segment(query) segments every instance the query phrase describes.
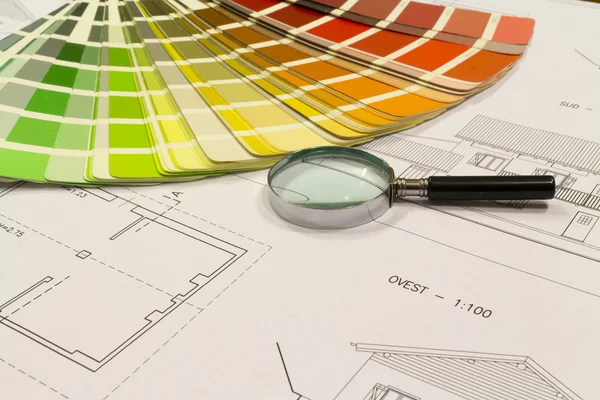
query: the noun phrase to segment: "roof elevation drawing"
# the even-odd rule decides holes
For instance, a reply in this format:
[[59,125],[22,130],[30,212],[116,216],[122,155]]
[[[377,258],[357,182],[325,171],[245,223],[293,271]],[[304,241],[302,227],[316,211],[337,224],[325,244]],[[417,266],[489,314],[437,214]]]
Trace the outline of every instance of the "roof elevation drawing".
[[[369,354],[368,358],[332,400],[506,400],[583,400],[535,361],[527,356],[398,346],[362,343],[351,343],[356,351]],[[308,400],[300,389],[293,386],[294,378],[290,377],[283,353],[278,343],[278,348],[289,380],[292,392],[298,396],[297,400]]]
[[367,362],[353,378],[335,400],[355,400],[357,393],[365,393],[360,399],[377,400],[421,400],[430,399],[475,400],[510,400],[517,399],[540,400],[582,400],[542,367],[529,357],[498,354],[475,353],[466,351],[458,351],[364,344],[355,344],[356,351],[372,353]]

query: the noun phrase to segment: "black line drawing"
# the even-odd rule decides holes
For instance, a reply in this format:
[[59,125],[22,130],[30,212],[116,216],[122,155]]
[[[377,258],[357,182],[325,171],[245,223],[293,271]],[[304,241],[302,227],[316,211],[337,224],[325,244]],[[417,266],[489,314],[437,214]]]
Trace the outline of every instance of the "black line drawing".
[[478,115],[464,128],[455,136],[466,141],[517,154],[521,156],[528,156],[554,164],[596,174],[600,173],[600,143],[590,141],[556,133],[532,128],[484,116]]
[[384,154],[405,160],[422,167],[448,172],[460,162],[463,156],[433,147],[396,137],[392,136],[386,136],[361,146],[365,149]]
[[4,190],[0,185],[0,198],[7,195],[11,192],[17,189],[25,184],[25,182],[20,181],[11,184],[4,187]]
[[584,242],[592,230],[595,226],[598,219],[598,216],[580,211],[575,215],[570,223],[562,234],[564,236],[579,241]]
[[[530,206],[528,201],[510,201],[497,203],[515,211],[513,215],[475,206],[456,203],[457,209],[473,211],[473,219],[447,211],[442,212],[491,228],[497,229],[499,223],[511,223],[515,230],[501,229],[506,233],[592,260],[600,262],[600,234],[595,234],[598,224],[586,224],[586,233],[573,233],[576,226],[571,223],[583,210],[594,221],[600,214],[600,143],[533,128],[477,114],[468,124],[455,135],[456,139],[451,149],[442,150],[435,147],[435,141],[430,145],[392,136],[382,138],[361,146],[366,150],[394,158],[405,168],[399,175],[422,178],[438,174],[457,175],[461,174],[524,175],[552,174],[558,185],[555,199],[567,205],[568,216],[554,219],[552,224],[536,224],[540,221],[523,222],[518,213]],[[438,207],[407,199],[408,202],[439,211]],[[488,220],[483,224],[480,216],[485,216]],[[521,228],[525,228],[530,233],[524,234]]]
[[[349,399],[357,388],[363,386],[381,371],[393,371],[392,377],[398,376],[402,380],[396,381],[388,375],[385,383],[377,382],[367,389],[371,399],[402,399],[435,398],[434,393],[438,393],[441,397],[445,391],[466,400],[485,400],[493,398],[499,400],[509,400],[517,398],[526,398],[530,400],[582,400],[579,397],[528,356],[516,356],[501,354],[492,354],[445,350],[365,344],[353,344],[356,351],[370,354],[368,361],[362,366],[361,371],[350,380],[344,389],[336,396],[336,400]],[[431,391],[426,397],[423,393],[417,397],[416,393],[422,393],[424,383]],[[399,397],[392,397],[399,393]]]
[[596,3],[595,0],[549,0],[558,3],[567,4],[565,5],[574,6],[587,8],[596,9],[596,10],[600,9],[600,4]]
[[[531,358],[527,356],[396,346],[362,343],[351,343],[356,352],[365,353],[368,357],[332,400],[412,400],[449,398],[467,400],[510,400],[517,399],[540,400],[582,400],[580,397],[544,368]],[[291,382],[279,344],[277,344],[291,388]],[[298,399],[307,399],[300,394]]]
[[583,52],[576,49],[574,51],[586,60],[591,64],[597,68],[600,69],[600,63],[598,60],[594,60],[587,55]]
[[10,299],[3,304],[0,305],[0,313],[2,313],[3,309],[9,306],[13,303],[33,290],[44,284],[46,284],[52,281],[54,279],[51,277],[47,276],[41,280],[17,295],[11,299]]
[[481,152],[477,152],[468,162],[468,164],[476,166],[483,169],[496,172],[503,165],[507,158],[497,156],[493,154]]
[[282,364],[288,383],[290,390],[294,395],[298,396],[296,400],[310,400],[302,395],[296,391],[294,387],[287,368],[283,354],[283,353],[279,344],[280,343],[276,343],[278,351]]
[[[35,272],[28,271],[28,275],[18,269],[7,266],[4,270],[6,282],[0,282],[0,324],[13,330],[61,356],[92,372],[98,371],[183,305],[201,309],[190,302],[194,296],[249,252],[248,247],[223,239],[177,220],[172,214],[181,203],[177,193],[158,200],[127,189],[110,189],[71,187],[64,186],[54,189],[58,196],[72,196],[79,201],[85,201],[91,207],[107,207],[120,213],[116,223],[124,218],[130,219],[107,236],[104,249],[117,245],[122,249],[142,245],[141,241],[159,237],[171,244],[184,243],[190,250],[182,260],[177,260],[177,274],[170,273],[169,259],[151,269],[143,266],[152,264],[154,254],[137,253],[135,258],[140,265],[116,265],[101,259],[94,248],[77,248],[58,239],[48,232],[33,228],[8,215],[0,214],[0,226],[5,222],[22,229],[23,235],[31,235],[51,251],[55,262],[42,269],[48,273],[28,284]],[[114,329],[124,336],[114,335],[100,345],[92,343],[93,350],[68,339],[69,335],[55,333],[49,326],[37,323],[31,315],[33,301],[37,313],[46,311],[57,314],[54,318],[60,319],[62,310],[50,309],[58,292],[62,296],[72,296],[79,299],[77,303],[89,304],[85,315],[75,304],[64,313],[80,313],[79,318],[90,321],[100,321],[105,325],[114,324]],[[0,191],[0,200],[6,200],[31,184],[15,183]],[[130,311],[120,311],[121,307],[111,296],[124,302],[138,297]],[[247,244],[267,250],[271,247],[254,240],[245,238],[257,244]],[[86,291],[98,295],[88,300]],[[67,322],[74,315],[61,315]],[[166,250],[157,254],[170,254]],[[107,302],[100,300],[105,295]],[[61,301],[61,306],[69,305]],[[28,313],[22,312],[26,306]],[[123,324],[128,328],[119,328]],[[99,336],[97,342],[103,342]]]

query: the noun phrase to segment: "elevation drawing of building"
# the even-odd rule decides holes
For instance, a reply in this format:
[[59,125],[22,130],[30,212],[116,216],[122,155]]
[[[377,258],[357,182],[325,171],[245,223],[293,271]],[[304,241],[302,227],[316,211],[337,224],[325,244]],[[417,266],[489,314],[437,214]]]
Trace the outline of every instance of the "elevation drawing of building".
[[370,354],[367,360],[335,398],[335,400],[514,400],[582,400],[554,376],[529,357],[500,354],[493,354],[368,344],[353,344],[356,351]]
[[[465,175],[512,176],[551,175],[555,177],[556,187],[555,199],[544,203],[524,200],[480,202],[448,202],[435,204],[407,198],[403,201],[448,215],[557,251],[600,263],[600,224],[596,223],[600,215],[600,140],[593,141],[557,132],[553,132],[498,119],[485,115],[476,115],[456,132],[449,132],[445,137],[409,136],[394,135],[381,138],[360,146],[366,150],[383,157],[392,165],[398,176],[411,179],[426,178],[432,176],[456,176]],[[584,278],[589,280],[596,270],[596,265],[581,275],[581,281],[573,284],[577,288],[600,296],[600,291],[586,285]],[[542,277],[555,281],[561,281],[561,277],[541,272]],[[538,275],[540,271],[527,271]]]

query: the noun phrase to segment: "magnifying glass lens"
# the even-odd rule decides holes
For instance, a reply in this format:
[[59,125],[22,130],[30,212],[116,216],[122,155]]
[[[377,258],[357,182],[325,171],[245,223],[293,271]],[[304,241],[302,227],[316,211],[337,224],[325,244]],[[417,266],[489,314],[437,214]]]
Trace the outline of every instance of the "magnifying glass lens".
[[306,207],[324,209],[336,209],[355,206],[371,200],[379,196],[390,187],[390,178],[387,168],[363,157],[329,151],[321,154],[310,154],[287,163],[274,174],[271,183],[273,190],[282,198],[288,202]]

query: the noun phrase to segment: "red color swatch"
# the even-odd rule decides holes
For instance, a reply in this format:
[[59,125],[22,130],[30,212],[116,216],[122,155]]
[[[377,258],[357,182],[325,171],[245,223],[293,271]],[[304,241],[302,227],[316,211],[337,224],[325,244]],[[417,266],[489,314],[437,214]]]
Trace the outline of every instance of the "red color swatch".
[[451,16],[443,30],[445,32],[458,35],[476,38],[480,38],[482,36],[484,31],[491,16],[491,14],[479,11],[460,9],[456,9]]
[[380,20],[386,20],[389,15],[394,9],[398,4],[398,0],[379,0],[375,1],[371,0],[360,0],[348,11],[356,14],[365,16],[373,18]]
[[286,24],[295,28],[301,27],[325,16],[323,13],[317,12],[307,8],[291,5],[269,14],[268,17]]
[[419,37],[385,30],[382,30],[349,46],[352,48],[376,55],[382,57],[386,56],[402,48],[419,39]]
[[433,71],[454,59],[469,49],[470,47],[462,45],[445,42],[437,40],[429,40],[429,41],[406,54],[396,58],[396,61],[421,69],[428,71]]
[[432,29],[446,8],[442,6],[413,2],[411,2],[402,12],[395,21],[396,23],[428,29]]
[[480,51],[460,64],[448,71],[445,75],[452,78],[473,82],[484,82],[500,72],[510,65],[518,60],[521,56],[512,56],[485,51]]
[[370,26],[339,18],[335,18],[335,19],[307,31],[307,33],[338,43],[345,41],[370,29]]
[[502,16],[494,34],[492,40],[500,42],[526,44],[531,40],[535,23],[534,19],[506,16]]
[[275,5],[280,4],[280,0],[236,0],[235,3],[243,7],[247,8],[256,12],[266,9]]

